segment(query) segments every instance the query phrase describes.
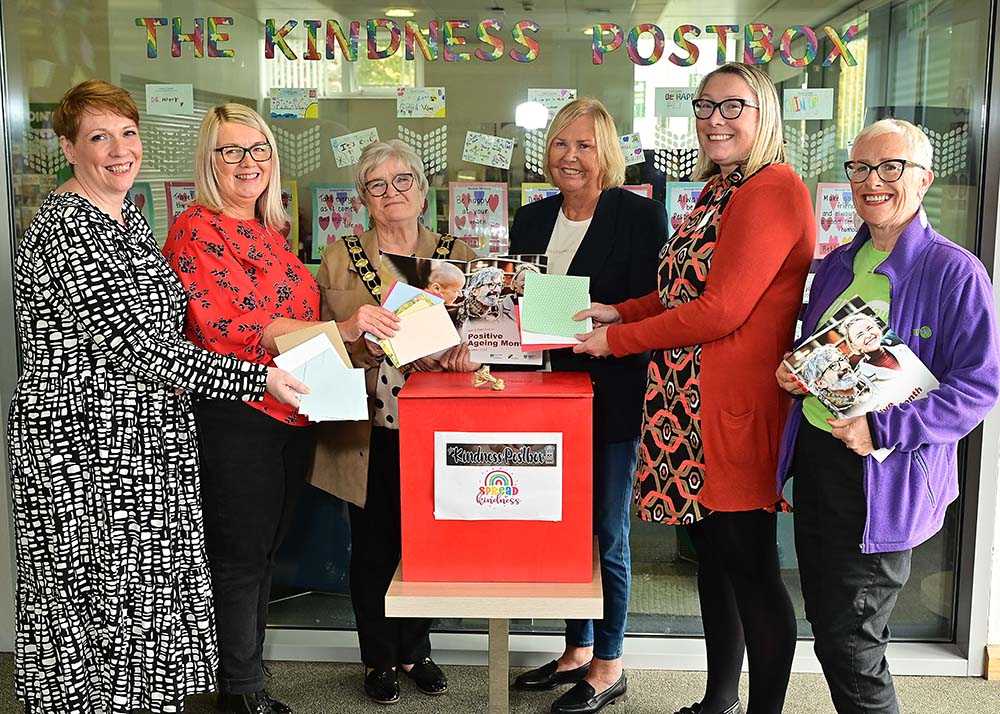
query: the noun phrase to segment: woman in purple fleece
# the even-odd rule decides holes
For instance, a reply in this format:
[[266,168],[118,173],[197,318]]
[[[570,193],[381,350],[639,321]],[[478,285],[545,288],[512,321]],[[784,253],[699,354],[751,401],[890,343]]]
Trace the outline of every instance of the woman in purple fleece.
[[[786,424],[778,473],[780,483],[794,475],[795,536],[806,615],[813,628],[816,649],[838,714],[895,714],[899,708],[884,653],[889,637],[887,621],[910,571],[911,549],[940,530],[947,507],[958,495],[957,442],[976,426],[997,401],[1000,382],[1000,353],[992,287],[979,259],[934,231],[920,205],[933,179],[931,145],[922,131],[908,122],[887,118],[862,130],[844,167],[852,187],[854,205],[864,224],[853,241],[826,256],[815,278],[803,324],[804,334],[811,334],[856,294],[883,312],[882,316],[941,383],[924,398],[858,417],[837,420],[811,395],[796,401]],[[776,374],[780,385],[794,396],[804,395],[804,388],[783,365]],[[880,463],[869,455],[883,446],[893,451]]]

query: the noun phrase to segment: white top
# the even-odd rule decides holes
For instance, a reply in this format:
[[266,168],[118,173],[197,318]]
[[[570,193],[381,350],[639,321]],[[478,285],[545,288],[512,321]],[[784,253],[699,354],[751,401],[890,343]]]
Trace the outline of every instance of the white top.
[[574,221],[567,219],[561,208],[550,238],[546,253],[548,260],[546,272],[549,274],[566,275],[569,267],[592,221],[592,217],[582,221]]

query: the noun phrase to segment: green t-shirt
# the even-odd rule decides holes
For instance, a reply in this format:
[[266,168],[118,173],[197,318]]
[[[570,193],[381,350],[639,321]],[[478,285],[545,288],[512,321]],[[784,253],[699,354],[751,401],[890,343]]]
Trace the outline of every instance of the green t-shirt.
[[[877,250],[869,239],[857,253],[853,264],[854,278],[852,282],[829,307],[820,320],[819,325],[823,325],[852,298],[858,296],[872,307],[878,316],[888,323],[890,295],[890,284],[886,276],[875,273],[875,269],[889,256],[889,252]],[[803,399],[803,414],[810,424],[827,432],[833,432],[827,420],[835,416],[814,396],[810,394]]]

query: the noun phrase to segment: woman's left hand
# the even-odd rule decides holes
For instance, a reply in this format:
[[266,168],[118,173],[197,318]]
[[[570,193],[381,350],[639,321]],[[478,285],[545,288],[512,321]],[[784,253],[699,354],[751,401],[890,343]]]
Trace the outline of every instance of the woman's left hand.
[[849,448],[862,457],[873,453],[874,448],[866,416],[857,416],[843,419],[828,419],[828,423],[833,427],[832,435],[840,440]]
[[461,372],[468,372],[478,370],[481,364],[471,361],[467,342],[463,342],[445,351],[439,360],[441,367],[444,371]]
[[607,338],[608,326],[601,326],[588,333],[575,335],[582,342],[573,347],[573,352],[580,354],[589,354],[596,357],[606,357],[612,354]]

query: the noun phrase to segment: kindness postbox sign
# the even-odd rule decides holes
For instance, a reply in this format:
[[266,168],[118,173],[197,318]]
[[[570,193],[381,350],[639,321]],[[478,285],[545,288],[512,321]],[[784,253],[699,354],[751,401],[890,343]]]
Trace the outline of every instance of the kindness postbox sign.
[[435,432],[434,475],[434,516],[436,520],[513,520],[560,521],[562,517],[562,432],[527,433]]

